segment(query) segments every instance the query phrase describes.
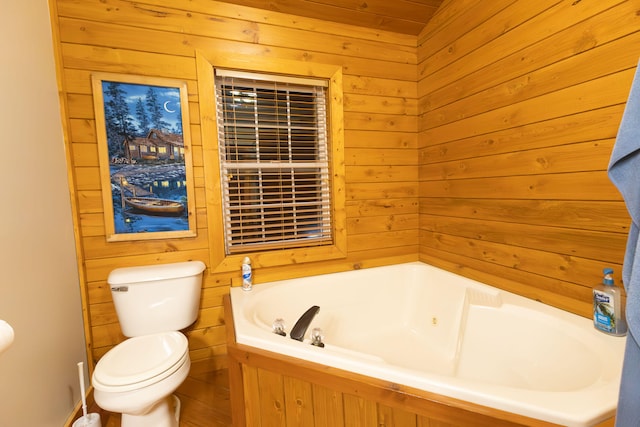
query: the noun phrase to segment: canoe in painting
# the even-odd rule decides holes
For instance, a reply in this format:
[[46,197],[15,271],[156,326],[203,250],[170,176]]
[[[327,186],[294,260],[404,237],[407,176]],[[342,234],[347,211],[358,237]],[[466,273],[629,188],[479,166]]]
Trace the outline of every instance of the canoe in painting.
[[182,213],[184,209],[184,205],[177,201],[165,199],[142,197],[125,197],[125,204],[137,210],[151,214],[164,215],[176,215]]

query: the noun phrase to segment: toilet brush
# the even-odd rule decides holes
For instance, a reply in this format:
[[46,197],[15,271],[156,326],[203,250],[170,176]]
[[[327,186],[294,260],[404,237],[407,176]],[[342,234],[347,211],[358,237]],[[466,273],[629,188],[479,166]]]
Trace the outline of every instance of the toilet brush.
[[83,416],[78,419],[73,423],[72,427],[101,427],[101,421],[99,413],[93,413],[87,414],[87,408],[85,392],[84,375],[83,362],[78,362],[78,368],[82,406]]

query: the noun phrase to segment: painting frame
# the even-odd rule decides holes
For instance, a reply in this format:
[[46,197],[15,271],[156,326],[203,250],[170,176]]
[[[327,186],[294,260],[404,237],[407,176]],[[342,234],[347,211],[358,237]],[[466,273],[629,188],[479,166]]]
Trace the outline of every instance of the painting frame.
[[91,77],[98,149],[99,166],[106,238],[107,242],[195,237],[197,235],[191,140],[187,82],[175,79],[111,73],[92,73]]

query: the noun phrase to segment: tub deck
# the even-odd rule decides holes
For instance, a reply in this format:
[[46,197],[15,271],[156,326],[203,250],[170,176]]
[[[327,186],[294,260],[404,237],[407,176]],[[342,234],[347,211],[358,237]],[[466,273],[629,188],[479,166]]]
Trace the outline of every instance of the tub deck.
[[[319,420],[331,413],[331,418],[361,420],[356,425],[371,425],[368,420],[375,420],[380,425],[395,425],[394,418],[413,419],[396,425],[423,427],[507,425],[591,427],[614,415],[625,340],[597,332],[589,320],[422,263],[417,262],[267,283],[256,286],[252,292],[231,289],[227,316],[229,354],[235,363],[244,398],[238,410],[250,418],[248,425],[261,425],[258,420],[274,408],[288,422],[289,415],[310,412],[314,421],[295,425],[343,425]],[[311,304],[322,307],[308,329],[322,327],[325,345],[322,349],[310,345],[309,337],[302,342],[274,334],[270,325],[277,318],[283,318],[290,327]],[[336,407],[324,408],[319,402],[323,393],[335,394]]]
[[[230,295],[224,296],[224,307],[229,365],[230,393],[233,427],[283,426],[296,425],[307,427],[395,426],[404,427],[513,427],[517,426],[546,427],[559,425],[432,393],[397,384],[237,343]],[[601,423],[597,427],[614,427],[612,419]]]

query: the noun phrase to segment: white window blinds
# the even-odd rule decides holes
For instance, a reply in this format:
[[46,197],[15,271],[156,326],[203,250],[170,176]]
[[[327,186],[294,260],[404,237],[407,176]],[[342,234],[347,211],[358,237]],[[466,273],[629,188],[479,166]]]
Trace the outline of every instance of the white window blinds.
[[332,243],[327,129],[326,82],[322,81],[221,70],[216,70],[216,99],[226,252],[230,254],[251,251],[319,245]]

